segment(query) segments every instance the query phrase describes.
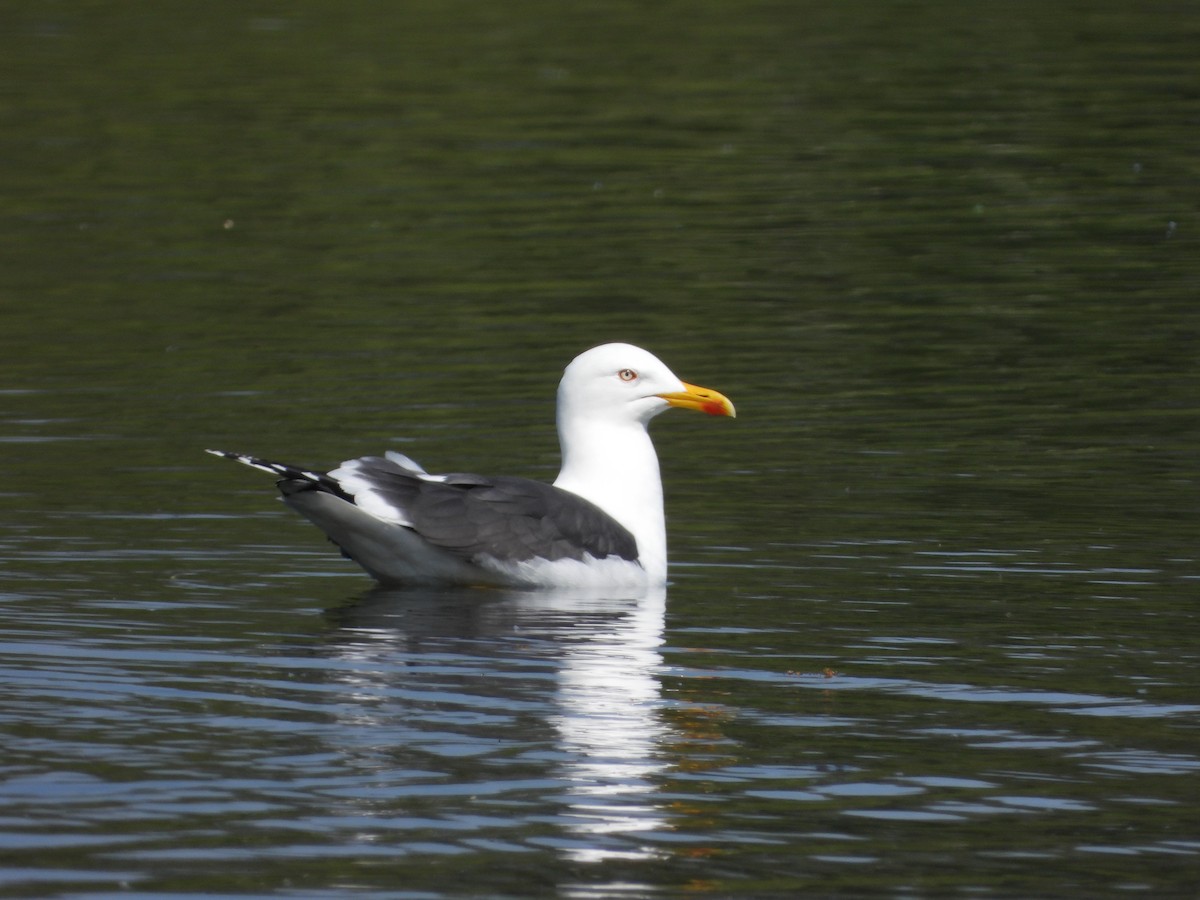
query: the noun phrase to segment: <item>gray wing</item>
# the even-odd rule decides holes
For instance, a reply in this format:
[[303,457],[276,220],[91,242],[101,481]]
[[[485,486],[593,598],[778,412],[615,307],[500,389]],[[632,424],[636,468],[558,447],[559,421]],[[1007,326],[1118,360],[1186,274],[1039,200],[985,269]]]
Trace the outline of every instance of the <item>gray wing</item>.
[[[600,508],[576,495],[547,484],[519,477],[486,477],[462,472],[443,476],[423,476],[387,458],[367,457],[355,461],[355,477],[365,485],[356,487],[356,494],[366,490],[400,512],[407,526],[431,544],[473,563],[487,557],[499,560],[524,561],[536,558],[549,560],[617,557],[636,562],[638,544],[630,532]],[[326,483],[310,482],[314,489],[330,490]],[[334,492],[346,496],[340,485]]]
[[330,474],[238,453],[210,450],[212,454],[235,460],[278,476],[277,486],[286,497],[306,491],[319,491],[357,505],[356,496],[366,491],[399,513],[397,528],[409,528],[427,542],[469,563],[487,558],[520,562],[536,558],[549,560],[617,557],[636,562],[639,550],[632,534],[603,510],[579,496],[544,483],[516,477],[487,477],[465,473],[429,477],[418,465],[404,458],[365,457],[343,465],[354,467],[355,489],[353,494]]

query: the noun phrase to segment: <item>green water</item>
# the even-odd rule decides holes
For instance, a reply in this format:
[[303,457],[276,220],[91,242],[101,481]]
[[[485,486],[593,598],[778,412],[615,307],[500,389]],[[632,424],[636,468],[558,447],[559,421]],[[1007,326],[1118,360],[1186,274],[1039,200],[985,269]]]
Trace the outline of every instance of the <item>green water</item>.
[[[0,896],[675,896],[1190,896],[1200,879],[1196,641],[1200,324],[1200,15],[1191,3],[487,4],[111,4],[35,2],[9,5],[0,38],[0,641]],[[674,580],[664,603],[578,605],[565,598],[382,595],[273,499],[270,481],[202,454],[211,445],[317,466],[395,446],[431,468],[554,477],[553,392],[564,363],[605,340],[631,340],[738,404],[736,422],[673,413],[654,425],[667,494]]]

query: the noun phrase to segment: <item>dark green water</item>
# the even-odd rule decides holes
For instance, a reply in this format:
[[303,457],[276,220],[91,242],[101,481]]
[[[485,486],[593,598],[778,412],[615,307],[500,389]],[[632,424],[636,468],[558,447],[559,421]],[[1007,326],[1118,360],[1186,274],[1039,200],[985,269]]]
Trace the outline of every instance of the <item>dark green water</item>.
[[[0,693],[0,896],[592,897],[725,896],[1192,896],[1200,879],[1200,689],[1197,602],[1200,597],[1200,11],[1191,3],[488,4],[12,4],[0,32]],[[727,392],[740,412],[732,423],[675,413],[655,424],[671,516],[672,582],[665,598],[583,604],[558,596],[380,593],[271,497],[270,480],[202,454],[215,445],[318,466],[395,446],[432,468],[554,477],[553,391],[564,363],[606,339],[646,345],[686,379]]]

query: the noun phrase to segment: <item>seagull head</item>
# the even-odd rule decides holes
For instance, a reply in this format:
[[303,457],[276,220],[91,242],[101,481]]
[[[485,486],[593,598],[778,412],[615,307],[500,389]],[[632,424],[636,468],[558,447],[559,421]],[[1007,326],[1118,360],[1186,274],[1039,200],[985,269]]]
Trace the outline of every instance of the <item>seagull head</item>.
[[720,392],[683,382],[660,360],[646,350],[624,343],[611,343],[595,347],[577,356],[566,368],[558,389],[559,419],[580,416],[595,420],[648,423],[653,417],[672,407],[698,410],[713,415],[735,417],[734,405]]

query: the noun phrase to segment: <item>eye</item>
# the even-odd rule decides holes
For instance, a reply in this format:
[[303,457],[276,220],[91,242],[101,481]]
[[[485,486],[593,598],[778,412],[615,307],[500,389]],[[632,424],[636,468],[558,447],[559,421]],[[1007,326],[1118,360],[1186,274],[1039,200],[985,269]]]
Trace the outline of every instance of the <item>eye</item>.
[[618,377],[625,382],[631,382],[637,379],[638,375],[633,369],[625,368],[618,373]]

